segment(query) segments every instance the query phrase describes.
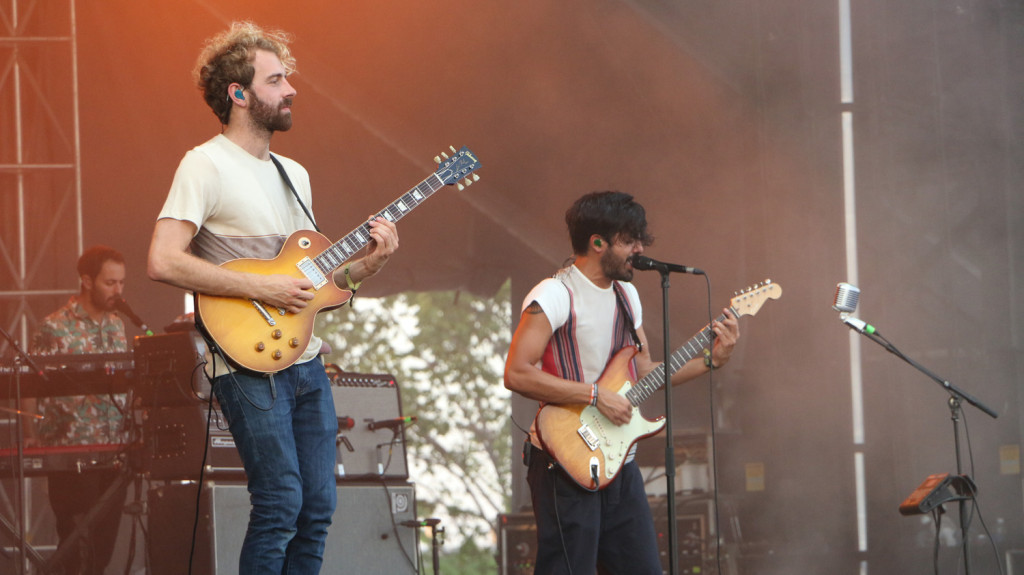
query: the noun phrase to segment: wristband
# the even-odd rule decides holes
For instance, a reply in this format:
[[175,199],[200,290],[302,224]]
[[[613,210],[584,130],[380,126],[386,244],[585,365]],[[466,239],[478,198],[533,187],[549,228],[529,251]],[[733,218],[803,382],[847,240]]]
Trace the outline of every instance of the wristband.
[[351,276],[350,271],[351,264],[347,264],[345,267],[343,272],[345,277],[348,288],[355,294],[355,293],[361,285],[362,281],[358,282],[354,282]]
[[595,406],[597,405],[598,395],[598,387],[596,383],[592,384],[591,394],[590,405]]

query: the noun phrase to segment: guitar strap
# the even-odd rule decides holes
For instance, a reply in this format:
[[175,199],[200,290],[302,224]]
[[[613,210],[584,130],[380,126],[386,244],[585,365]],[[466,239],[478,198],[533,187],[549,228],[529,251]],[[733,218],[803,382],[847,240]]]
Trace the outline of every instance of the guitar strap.
[[617,302],[621,312],[626,319],[626,326],[639,351],[643,351],[643,344],[638,335],[635,329],[633,317],[625,301],[618,282],[617,281],[613,283],[614,292],[616,296]]
[[308,209],[298,195],[289,177],[279,160],[272,154],[269,155],[283,179],[289,189],[310,221],[317,232],[321,232]]

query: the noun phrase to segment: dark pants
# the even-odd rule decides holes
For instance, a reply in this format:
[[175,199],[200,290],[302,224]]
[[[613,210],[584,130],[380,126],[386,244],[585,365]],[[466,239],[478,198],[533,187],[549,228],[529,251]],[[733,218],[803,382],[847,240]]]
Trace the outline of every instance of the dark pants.
[[65,559],[61,562],[65,575],[102,575],[111,558],[117,537],[127,490],[127,482],[115,491],[92,522],[83,526],[83,520],[98,502],[109,487],[119,480],[122,471],[111,469],[107,470],[90,470],[82,472],[54,472],[47,475],[49,500],[56,519],[56,526],[61,548],[77,527],[81,526],[80,535],[72,549],[61,549]]
[[601,491],[589,492],[580,487],[562,471],[546,453],[532,447],[528,475],[537,527],[538,547],[535,572],[539,575],[567,574],[578,575],[593,575],[597,573],[617,575],[661,575],[662,571],[654,526],[641,475],[635,462],[624,465],[618,477]]

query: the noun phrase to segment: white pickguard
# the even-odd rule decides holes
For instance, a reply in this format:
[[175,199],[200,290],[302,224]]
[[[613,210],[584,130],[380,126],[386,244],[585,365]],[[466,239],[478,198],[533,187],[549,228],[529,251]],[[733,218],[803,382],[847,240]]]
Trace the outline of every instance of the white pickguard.
[[[576,430],[592,451],[601,450],[605,459],[604,473],[607,478],[612,478],[620,471],[631,446],[637,439],[658,432],[664,425],[664,420],[650,421],[641,416],[639,407],[634,407],[630,422],[620,427],[612,423],[594,406],[586,406],[580,414],[581,427]],[[623,396],[632,386],[632,382],[626,381],[617,392]]]

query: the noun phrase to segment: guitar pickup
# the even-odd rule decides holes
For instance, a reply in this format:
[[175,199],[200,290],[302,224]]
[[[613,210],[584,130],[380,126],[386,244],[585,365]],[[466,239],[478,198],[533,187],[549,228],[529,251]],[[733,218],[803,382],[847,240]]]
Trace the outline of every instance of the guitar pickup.
[[577,431],[577,432],[589,447],[591,451],[596,451],[600,444],[599,438],[593,432],[588,425],[584,424]]
[[328,282],[327,278],[309,257],[305,257],[296,264],[298,268],[303,274],[308,279],[313,283],[314,289],[318,290]]

